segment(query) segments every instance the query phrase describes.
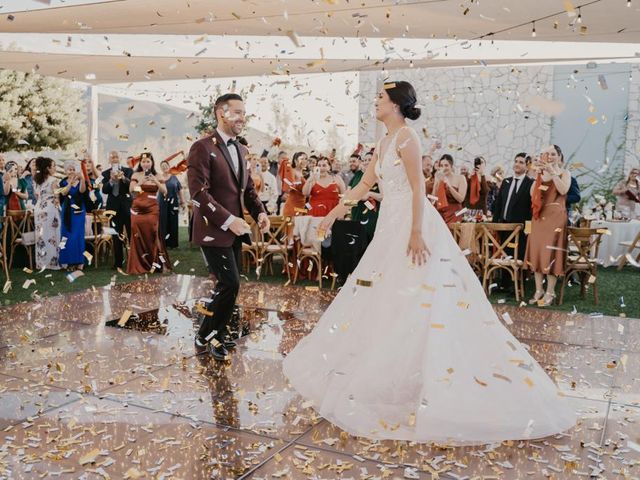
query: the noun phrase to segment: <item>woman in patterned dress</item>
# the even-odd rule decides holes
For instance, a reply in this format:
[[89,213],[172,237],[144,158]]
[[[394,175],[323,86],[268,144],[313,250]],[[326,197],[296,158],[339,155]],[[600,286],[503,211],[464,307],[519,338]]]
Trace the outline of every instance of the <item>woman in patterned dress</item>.
[[51,158],[39,157],[35,159],[36,169],[34,177],[36,203],[34,209],[36,244],[36,266],[38,270],[47,269],[56,270],[60,268],[59,261],[60,223],[59,201],[56,192],[57,182],[54,176],[56,170],[55,163]]

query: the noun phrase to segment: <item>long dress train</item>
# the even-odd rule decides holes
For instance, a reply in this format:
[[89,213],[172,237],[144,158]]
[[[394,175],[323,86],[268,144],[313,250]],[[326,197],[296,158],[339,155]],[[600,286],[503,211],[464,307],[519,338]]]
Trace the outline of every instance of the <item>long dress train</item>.
[[455,242],[441,216],[425,197],[422,228],[431,256],[423,267],[412,267],[406,253],[411,227],[411,190],[403,164],[397,160],[395,139],[391,139],[389,147],[375,167],[384,196],[374,237],[358,266],[310,334],[301,340],[283,362],[283,369],[291,384],[300,394],[310,400],[322,416],[351,434],[376,439],[391,439],[459,445],[480,444],[503,440],[539,438],[567,430],[574,425],[576,418],[553,382],[513,335],[501,324],[468,262]]

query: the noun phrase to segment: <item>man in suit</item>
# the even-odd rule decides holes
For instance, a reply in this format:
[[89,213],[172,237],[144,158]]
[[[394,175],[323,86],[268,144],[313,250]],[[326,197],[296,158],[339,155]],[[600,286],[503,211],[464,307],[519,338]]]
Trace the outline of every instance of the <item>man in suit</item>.
[[[514,157],[513,168],[513,176],[504,179],[500,187],[493,205],[493,221],[497,223],[520,223],[524,224],[532,219],[532,211],[530,190],[534,180],[527,176],[527,172],[529,165],[526,159],[526,153],[519,153]],[[527,237],[522,230],[519,238],[518,259],[523,260],[526,249],[526,241]],[[501,284],[505,286],[507,275],[503,276]]]
[[242,215],[245,207],[256,221],[261,231],[266,232],[270,226],[268,217],[256,191],[245,161],[247,148],[237,142],[237,136],[244,129],[246,112],[242,98],[236,94],[225,94],[216,100],[214,110],[217,121],[217,127],[212,134],[197,141],[192,145],[187,160],[188,165],[187,176],[193,207],[193,242],[200,246],[210,271],[218,279],[211,300],[201,314],[201,325],[195,339],[197,349],[207,348],[216,360],[225,361],[228,357],[228,350],[236,346],[228,336],[228,327],[233,311],[240,284],[240,258],[242,242],[250,243],[250,228]]
[[131,198],[129,190],[130,182],[133,172],[131,168],[121,166],[118,151],[111,151],[109,154],[109,160],[110,168],[102,172],[102,193],[108,196],[106,205],[106,209],[115,212],[111,222],[118,235],[113,235],[114,247],[114,268],[123,268],[123,243],[122,239],[125,229],[130,239],[130,218]]

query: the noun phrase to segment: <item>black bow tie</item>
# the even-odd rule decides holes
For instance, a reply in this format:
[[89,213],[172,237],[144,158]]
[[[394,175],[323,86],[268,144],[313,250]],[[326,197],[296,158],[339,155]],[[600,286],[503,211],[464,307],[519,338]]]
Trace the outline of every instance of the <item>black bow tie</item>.
[[227,146],[232,145],[236,146],[237,148],[237,140],[230,138],[227,142]]

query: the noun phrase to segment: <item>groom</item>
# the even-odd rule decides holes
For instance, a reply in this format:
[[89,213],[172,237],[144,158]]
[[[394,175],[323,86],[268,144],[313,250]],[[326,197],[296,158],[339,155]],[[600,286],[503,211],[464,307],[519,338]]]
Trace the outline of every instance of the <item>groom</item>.
[[249,235],[250,227],[244,219],[243,212],[246,207],[263,233],[269,229],[269,219],[259,198],[247,168],[245,157],[247,150],[245,146],[238,143],[237,137],[244,128],[246,112],[242,98],[238,94],[229,93],[218,98],[213,106],[218,125],[213,134],[196,141],[192,146],[187,159],[188,166],[187,175],[193,207],[193,242],[200,246],[210,271],[215,274],[217,281],[211,300],[202,314],[202,322],[195,340],[196,348],[207,348],[216,360],[225,361],[228,357],[228,349],[235,347],[235,343],[229,339],[227,327],[231,318],[240,284],[240,258],[242,242],[251,243]]

